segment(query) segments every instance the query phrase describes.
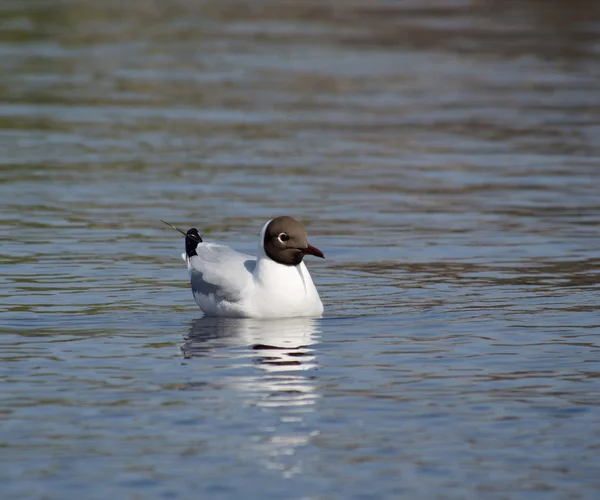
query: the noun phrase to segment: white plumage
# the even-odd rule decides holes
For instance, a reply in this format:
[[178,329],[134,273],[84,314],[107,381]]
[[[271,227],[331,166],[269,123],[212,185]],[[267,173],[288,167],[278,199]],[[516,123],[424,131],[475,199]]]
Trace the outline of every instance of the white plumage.
[[[265,231],[275,219],[266,223],[261,231],[258,251],[256,257],[238,252],[227,246],[202,242],[198,243],[194,255],[182,254],[190,275],[191,286],[194,297],[201,310],[208,316],[249,317],[259,318],[312,317],[321,316],[323,312],[323,305],[306,266],[301,260],[298,265],[287,265],[274,261],[265,250]],[[307,247],[302,249],[303,254],[310,253],[322,257],[322,253],[306,243]],[[290,228],[290,236],[295,229]],[[279,236],[288,235],[282,232]]]

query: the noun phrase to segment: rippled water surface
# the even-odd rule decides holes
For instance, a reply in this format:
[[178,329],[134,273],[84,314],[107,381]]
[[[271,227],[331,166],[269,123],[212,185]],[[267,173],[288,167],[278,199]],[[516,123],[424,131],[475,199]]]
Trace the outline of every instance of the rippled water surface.
[[[0,151],[2,218],[0,346],[0,492],[3,499],[209,498],[296,499],[463,498],[596,498],[600,487],[600,162],[600,9],[595,1],[316,1],[58,1],[10,0],[0,3]],[[200,228],[205,237],[253,253],[262,223],[277,214],[292,214],[306,223],[313,244],[324,250],[328,260],[307,263],[327,309],[324,318],[267,321],[202,318],[188,288],[187,274],[180,260],[183,239],[158,221]]]

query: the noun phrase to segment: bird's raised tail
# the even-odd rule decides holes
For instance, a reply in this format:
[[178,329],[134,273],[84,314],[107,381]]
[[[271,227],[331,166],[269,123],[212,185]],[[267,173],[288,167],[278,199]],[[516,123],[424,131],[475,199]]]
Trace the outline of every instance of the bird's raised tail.
[[197,255],[196,251],[198,244],[203,242],[203,241],[197,229],[195,228],[191,228],[186,232],[163,220],[160,221],[184,235],[185,237],[185,255],[189,258],[195,255]]
[[185,244],[186,254],[189,258],[197,254],[196,250],[199,243],[203,241],[197,229],[196,228],[192,228],[187,231],[185,240]]

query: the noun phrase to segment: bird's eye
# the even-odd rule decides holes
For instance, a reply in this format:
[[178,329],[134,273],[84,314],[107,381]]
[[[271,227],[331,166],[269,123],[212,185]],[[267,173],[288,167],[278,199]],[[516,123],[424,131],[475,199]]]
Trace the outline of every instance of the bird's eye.
[[278,239],[283,242],[285,242],[289,240],[290,238],[288,234],[284,233],[280,233],[278,236]]

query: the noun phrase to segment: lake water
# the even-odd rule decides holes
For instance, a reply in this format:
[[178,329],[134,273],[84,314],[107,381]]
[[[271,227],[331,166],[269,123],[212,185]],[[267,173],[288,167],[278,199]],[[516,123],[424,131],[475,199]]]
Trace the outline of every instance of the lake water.
[[[594,1],[341,1],[62,1],[6,0],[0,4],[0,156],[2,214],[0,374],[0,490],[1,499],[165,499],[598,498],[600,474],[600,7]],[[158,220],[200,229],[204,237],[253,253],[262,223],[280,213],[298,216],[328,259],[307,261],[326,308],[324,318],[265,321],[203,318],[192,297],[180,256],[184,240]]]

